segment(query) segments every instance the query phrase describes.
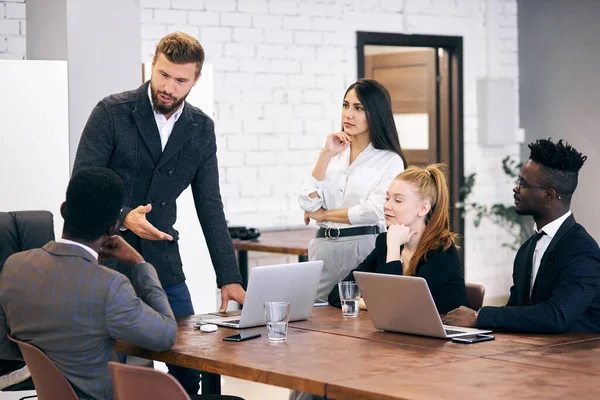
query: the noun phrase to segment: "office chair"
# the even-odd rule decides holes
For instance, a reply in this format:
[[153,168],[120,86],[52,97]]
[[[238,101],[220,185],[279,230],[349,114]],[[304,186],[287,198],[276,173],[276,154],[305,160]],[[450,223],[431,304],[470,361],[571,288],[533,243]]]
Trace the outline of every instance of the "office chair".
[[[12,254],[23,251],[42,247],[48,242],[54,239],[54,228],[52,212],[46,211],[16,211],[14,212],[0,212],[0,272],[1,272],[5,262]],[[2,390],[9,391],[34,390],[34,383],[25,369],[16,374],[17,376],[10,380],[15,383],[10,386],[2,388]],[[0,360],[0,377],[19,371],[25,367],[25,363],[21,361]]]
[[55,365],[49,357],[36,347],[30,344],[17,340],[9,335],[8,338],[19,346],[24,359],[31,373],[37,394],[38,400],[54,400],[58,399],[65,400],[78,400],[78,397],[70,384],[59,369]]
[[482,307],[485,293],[485,287],[482,285],[471,283],[466,283],[466,295],[468,303],[468,307],[474,310],[478,310]]
[[213,395],[205,394],[189,396],[178,381],[172,376],[150,368],[140,367],[113,362],[109,362],[109,369],[113,384],[114,400],[157,400],[161,399],[180,400],[243,400],[242,398],[234,396],[222,395]]

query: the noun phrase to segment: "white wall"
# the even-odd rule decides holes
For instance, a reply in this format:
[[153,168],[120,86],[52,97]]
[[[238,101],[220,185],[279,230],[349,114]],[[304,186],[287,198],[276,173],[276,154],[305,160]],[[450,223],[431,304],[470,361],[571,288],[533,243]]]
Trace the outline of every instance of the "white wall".
[[[597,200],[600,195],[597,173],[600,168],[600,115],[597,108],[600,103],[600,81],[598,77],[598,66],[600,62],[598,43],[600,36],[600,2],[593,0],[578,0],[576,8],[571,0],[528,0],[519,2],[519,27],[521,32],[519,42],[521,51],[520,66],[522,73],[520,83],[522,124],[525,129],[527,143],[542,138],[565,139],[588,157],[580,172],[579,185],[572,202],[572,209],[577,219],[596,240],[600,240],[600,215],[597,211]],[[524,145],[522,157],[527,159],[530,150]]]
[[26,13],[26,20],[29,24],[28,40],[26,42],[26,57],[31,60],[68,60],[68,16],[67,14],[68,0],[29,0],[25,3]]
[[63,221],[59,211],[61,204],[64,200],[69,177],[68,144],[68,102],[67,63],[63,61],[42,61],[0,60],[0,87],[6,95],[0,96],[0,120],[2,124],[0,131],[0,185],[3,189],[0,198],[0,211],[33,210],[49,210],[54,214],[55,236],[60,237],[62,231]]
[[140,32],[137,28],[140,22],[140,11],[139,0],[67,0],[67,25],[69,73],[70,123],[70,160],[73,164],[81,133],[94,106],[105,96],[137,87],[141,71],[140,60],[133,53],[139,50]]
[[25,0],[0,0],[0,59],[24,59],[26,51],[26,26],[25,17],[26,12]]

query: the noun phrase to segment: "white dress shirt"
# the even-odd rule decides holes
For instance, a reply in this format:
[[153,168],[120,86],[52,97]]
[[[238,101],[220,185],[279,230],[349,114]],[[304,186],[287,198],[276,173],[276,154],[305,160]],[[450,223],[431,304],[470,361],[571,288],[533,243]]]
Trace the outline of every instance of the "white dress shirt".
[[545,234],[538,241],[535,248],[533,256],[533,261],[532,276],[530,290],[530,296],[532,291],[543,256],[547,249],[551,241],[565,220],[572,214],[570,209],[567,213],[544,226],[539,232],[535,223],[534,226],[534,230],[537,234],[542,230]]
[[154,110],[152,98],[150,85],[148,85],[148,94],[153,111],[156,123],[160,134],[162,150],[164,151],[165,147],[170,136],[172,132],[174,125],[182,114],[183,108],[185,103],[184,101],[175,113],[167,120],[164,114],[158,112]]
[[62,238],[59,238],[54,241],[56,242],[69,244],[81,247],[92,255],[97,262],[99,254],[98,253],[89,247],[81,243]]
[[[298,197],[299,206],[305,211],[311,212],[323,208],[327,210],[348,209],[348,217],[351,224],[336,223],[328,221],[317,224],[322,227],[332,227],[343,228],[353,226],[359,226],[378,225],[382,233],[386,228],[383,209],[388,188],[393,179],[404,170],[404,165],[400,156],[392,151],[375,149],[370,143],[349,166],[350,146],[332,158],[327,168],[324,180],[319,182],[311,175],[302,185]],[[317,192],[319,198],[310,198],[309,193]]]

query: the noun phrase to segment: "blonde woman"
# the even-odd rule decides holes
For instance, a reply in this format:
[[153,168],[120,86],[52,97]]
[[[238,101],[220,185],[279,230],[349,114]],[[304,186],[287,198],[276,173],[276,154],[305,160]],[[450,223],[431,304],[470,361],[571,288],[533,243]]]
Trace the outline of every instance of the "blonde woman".
[[[354,280],[353,271],[358,271],[421,277],[426,280],[439,313],[444,314],[462,305],[467,305],[464,274],[455,242],[457,235],[450,231],[449,212],[449,195],[442,164],[434,164],[424,168],[410,167],[395,178],[388,189],[384,210],[388,231],[378,236],[375,248],[356,269],[349,273],[344,280]],[[330,288],[329,301],[332,305],[340,306],[339,292],[336,285]],[[363,301],[360,307],[365,308]]]

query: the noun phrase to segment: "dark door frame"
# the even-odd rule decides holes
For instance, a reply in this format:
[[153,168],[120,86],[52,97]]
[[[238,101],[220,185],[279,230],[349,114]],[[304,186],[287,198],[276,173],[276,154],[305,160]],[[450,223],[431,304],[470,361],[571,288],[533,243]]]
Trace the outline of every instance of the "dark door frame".
[[[391,33],[367,32],[357,31],[357,68],[358,78],[363,78],[365,74],[364,45],[400,46],[407,47],[426,47],[441,48],[447,52],[449,57],[449,96],[448,107],[450,138],[450,151],[447,155],[449,167],[448,175],[450,179],[449,186],[452,202],[461,201],[459,188],[464,184],[463,119],[463,38],[455,36],[411,35]],[[461,211],[452,204],[450,212],[452,229],[461,236],[460,242],[464,244],[464,221]],[[437,129],[439,138],[440,126],[440,110],[438,109]],[[436,159],[442,159],[439,148]],[[461,251],[462,258],[464,263],[464,252]],[[437,91],[439,97],[439,84]],[[438,107],[442,103],[438,101]]]

